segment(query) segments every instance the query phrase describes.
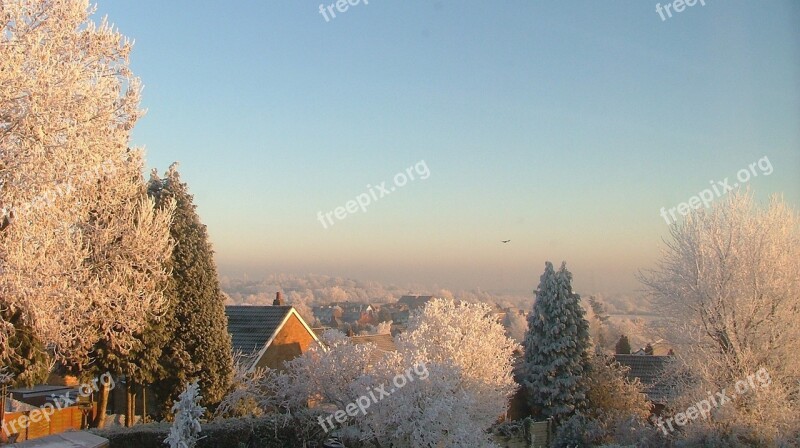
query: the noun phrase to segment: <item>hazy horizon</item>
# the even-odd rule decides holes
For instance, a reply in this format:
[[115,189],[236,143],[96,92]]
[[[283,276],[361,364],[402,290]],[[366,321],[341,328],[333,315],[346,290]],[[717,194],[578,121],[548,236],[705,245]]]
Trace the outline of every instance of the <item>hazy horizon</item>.
[[[443,2],[370,2],[326,22],[314,2],[249,3],[226,9],[206,1],[185,5],[152,1],[99,3],[99,11],[135,41],[130,67],[144,81],[143,104],[149,111],[134,127],[133,143],[146,146],[148,164],[163,169],[177,159],[213,242],[219,267],[224,274],[315,273],[385,282],[437,285],[454,289],[533,291],[547,261],[566,261],[578,290],[633,295],[641,288],[634,273],[653,266],[668,228],[660,208],[671,209],[766,157],[774,169],[744,181],[761,201],[776,192],[798,208],[800,77],[800,6],[794,2],[705,2],[663,21],[650,3],[482,3],[453,5]],[[424,161],[428,172],[378,200],[376,187]],[[334,211],[364,194],[373,195],[369,206],[336,219]]]

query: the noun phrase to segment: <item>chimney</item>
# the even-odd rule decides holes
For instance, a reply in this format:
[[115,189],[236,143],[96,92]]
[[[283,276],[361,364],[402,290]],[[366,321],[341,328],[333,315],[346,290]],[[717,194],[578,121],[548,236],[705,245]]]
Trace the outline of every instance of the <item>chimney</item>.
[[273,306],[282,306],[285,304],[283,298],[283,296],[281,292],[278,292],[277,291],[275,300],[273,302]]

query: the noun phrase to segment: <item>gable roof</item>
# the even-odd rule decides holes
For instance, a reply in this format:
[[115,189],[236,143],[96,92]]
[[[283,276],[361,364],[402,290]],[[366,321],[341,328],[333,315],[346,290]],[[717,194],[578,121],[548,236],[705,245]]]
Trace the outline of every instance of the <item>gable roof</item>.
[[397,347],[391,334],[380,334],[378,335],[363,335],[350,337],[351,342],[355,345],[361,345],[372,344],[375,349],[370,354],[370,362],[373,364],[380,361],[385,353],[393,352],[397,352]]
[[318,342],[317,336],[292,306],[226,306],[225,310],[228,321],[228,330],[231,335],[233,352],[240,352],[248,357],[249,368],[254,367],[262,357],[282,328],[292,316],[296,316],[314,340]]
[[613,358],[622,365],[629,367],[628,378],[639,378],[644,387],[644,391],[649,399],[655,403],[663,403],[668,396],[672,393],[673,383],[668,377],[668,373],[671,363],[674,362],[674,356],[635,355],[618,354]]

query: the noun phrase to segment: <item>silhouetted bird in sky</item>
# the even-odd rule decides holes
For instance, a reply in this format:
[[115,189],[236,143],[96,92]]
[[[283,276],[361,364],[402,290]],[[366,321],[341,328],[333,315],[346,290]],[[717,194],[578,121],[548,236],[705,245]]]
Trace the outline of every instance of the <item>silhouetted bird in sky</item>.
[[512,240],[504,240],[500,242],[504,243],[507,243],[511,241]]

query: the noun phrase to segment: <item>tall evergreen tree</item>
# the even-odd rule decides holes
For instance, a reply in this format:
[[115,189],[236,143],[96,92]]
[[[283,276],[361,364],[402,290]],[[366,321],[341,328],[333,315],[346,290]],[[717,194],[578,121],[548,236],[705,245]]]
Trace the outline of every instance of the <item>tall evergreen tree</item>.
[[557,273],[551,263],[547,261],[545,270],[540,279],[533,310],[528,319],[529,326],[525,342],[525,372],[524,385],[527,389],[530,402],[535,412],[542,416],[555,418],[559,420],[583,406],[587,396],[587,387],[584,378],[589,365],[589,354],[590,344],[589,325],[584,316],[585,312],[580,303],[580,296],[573,292],[571,285],[572,275],[563,264]]
[[233,367],[231,339],[227,329],[227,320],[224,309],[224,299],[219,286],[218,275],[206,227],[201,222],[186,184],[181,181],[176,164],[172,164],[163,180],[153,173],[149,189],[158,206],[174,201],[176,205],[170,234],[175,242],[171,260],[172,274],[172,283],[167,291],[171,304],[171,335],[163,350],[161,363],[168,376],[154,387],[160,403],[168,404],[174,402],[182,391],[185,384],[197,379],[203,391],[203,404],[212,407],[220,401],[229,388],[233,377]]

